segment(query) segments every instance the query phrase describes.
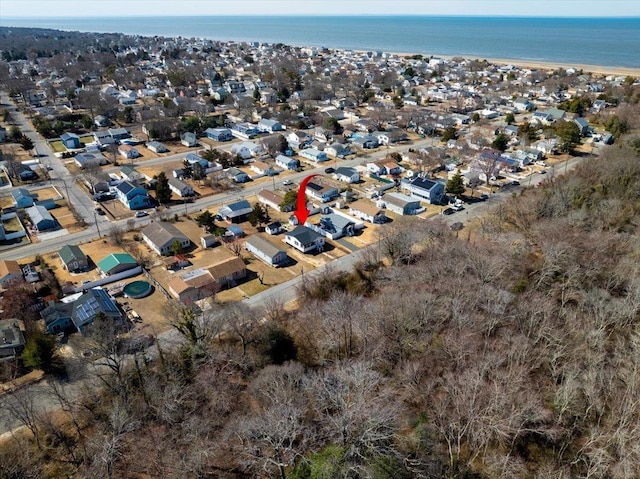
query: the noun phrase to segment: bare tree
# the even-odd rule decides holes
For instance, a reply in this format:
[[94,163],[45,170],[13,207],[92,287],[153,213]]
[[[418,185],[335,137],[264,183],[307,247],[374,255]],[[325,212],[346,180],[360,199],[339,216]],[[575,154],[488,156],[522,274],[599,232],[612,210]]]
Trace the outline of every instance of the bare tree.
[[345,457],[351,470],[357,470],[370,463],[374,457],[397,457],[397,452],[394,446],[397,420],[400,411],[398,403],[392,400],[387,389],[383,385],[382,377],[372,369],[369,364],[360,362],[341,364],[334,369],[318,373],[305,380],[306,389],[311,398],[311,407],[320,425],[331,441],[345,449]]
[[43,412],[38,401],[38,391],[33,387],[25,387],[12,392],[5,396],[4,406],[11,416],[29,430],[35,441],[38,448],[42,450],[43,446],[40,434],[40,428],[43,423]]
[[304,373],[300,364],[292,363],[281,366],[270,366],[262,370],[259,376],[255,379],[250,388],[257,405],[256,410],[237,425],[237,432],[241,447],[240,452],[250,466],[257,466],[266,473],[278,472],[280,479],[286,479],[286,471],[305,450],[310,434],[306,421],[302,386]]

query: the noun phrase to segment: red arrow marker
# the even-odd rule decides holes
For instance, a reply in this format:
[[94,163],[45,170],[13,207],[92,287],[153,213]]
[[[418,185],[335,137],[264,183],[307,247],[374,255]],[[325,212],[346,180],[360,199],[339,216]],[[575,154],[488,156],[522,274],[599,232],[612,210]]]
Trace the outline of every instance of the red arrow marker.
[[300,185],[297,197],[296,205],[297,205],[296,209],[294,213],[300,225],[304,224],[310,213],[306,206],[306,189],[307,185],[312,178],[320,175],[313,174],[304,178]]

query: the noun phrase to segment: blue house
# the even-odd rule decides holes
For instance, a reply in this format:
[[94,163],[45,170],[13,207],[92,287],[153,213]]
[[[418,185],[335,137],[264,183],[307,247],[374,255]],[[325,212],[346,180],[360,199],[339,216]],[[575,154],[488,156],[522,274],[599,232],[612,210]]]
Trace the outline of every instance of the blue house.
[[152,206],[152,202],[147,191],[142,187],[130,181],[124,181],[117,185],[115,189],[118,199],[131,210],[144,209]]
[[186,132],[181,134],[181,144],[187,147],[195,147],[197,144],[197,137],[195,133],[191,132]]
[[206,170],[209,166],[209,161],[194,153],[189,153],[185,156],[185,160],[192,166],[197,163],[200,164],[201,167]]
[[229,141],[233,139],[233,136],[231,130],[227,128],[209,128],[205,131],[206,137],[212,140],[221,142],[225,141]]
[[12,191],[11,194],[14,201],[14,205],[16,209],[28,208],[34,205],[34,200],[29,191],[23,188],[19,188]]
[[300,165],[299,160],[283,155],[278,155],[275,159],[275,163],[280,167],[287,170],[293,170],[297,169]]
[[65,132],[60,136],[61,140],[66,149],[77,149],[81,147],[80,139],[77,134]]
[[45,207],[40,205],[35,205],[25,210],[30,219],[34,227],[39,231],[44,231],[50,229],[56,228],[56,221]]
[[253,211],[253,208],[247,200],[240,200],[240,201],[230,204],[224,206],[219,209],[218,214],[224,218],[227,221],[231,223],[239,223],[245,221],[250,213]]
[[230,167],[232,168],[227,169],[225,173],[228,178],[233,179],[234,182],[239,183],[244,183],[250,180],[248,174],[239,169],[235,167]]
[[108,320],[115,321],[123,321],[123,314],[109,294],[104,289],[90,289],[73,302],[69,303],[56,303],[52,302],[40,313],[49,332],[53,334],[75,328],[82,334],[90,324],[97,318],[99,314],[103,314]]
[[587,120],[581,117],[579,117],[574,119],[574,122],[578,127],[580,131],[581,136],[587,136],[589,132],[590,128],[590,126]]

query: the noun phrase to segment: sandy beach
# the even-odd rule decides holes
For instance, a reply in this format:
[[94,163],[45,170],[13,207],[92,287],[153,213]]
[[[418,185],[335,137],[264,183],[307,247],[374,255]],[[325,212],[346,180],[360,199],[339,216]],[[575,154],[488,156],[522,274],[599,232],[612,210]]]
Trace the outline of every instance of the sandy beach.
[[587,72],[605,75],[624,76],[631,76],[640,78],[640,68],[634,68],[611,66],[603,66],[583,64],[564,63],[544,62],[540,62],[524,60],[513,60],[503,59],[487,58],[488,62],[501,65],[513,65],[518,67],[525,68],[548,70],[554,70],[560,68],[573,68]]
[[[486,60],[491,63],[497,65],[511,65],[523,68],[546,70],[555,70],[559,68],[573,68],[596,74],[620,76],[632,76],[640,79],[640,67],[636,68],[613,66],[603,66],[584,64],[521,60],[494,58],[477,58],[481,60]],[[461,55],[443,55],[433,54],[433,57],[446,59],[459,58],[476,59],[476,57],[465,56]],[[412,53],[393,53],[401,57],[412,56]],[[428,54],[423,56],[428,58]]]

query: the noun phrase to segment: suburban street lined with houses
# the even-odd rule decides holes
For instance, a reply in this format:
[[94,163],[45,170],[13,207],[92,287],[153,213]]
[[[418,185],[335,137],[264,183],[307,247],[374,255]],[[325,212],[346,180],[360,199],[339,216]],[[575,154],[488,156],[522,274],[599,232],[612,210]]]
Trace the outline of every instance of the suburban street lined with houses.
[[[365,123],[363,136],[356,132],[354,144],[363,145],[344,158],[340,157],[326,158],[322,161],[302,161],[303,168],[283,172],[278,176],[257,175],[255,180],[245,184],[234,184],[223,192],[216,191],[187,198],[153,208],[129,208],[125,215],[116,217],[109,210],[110,204],[93,201],[92,193],[79,184],[82,179],[82,172],[73,166],[75,157],[53,152],[52,141],[47,140],[34,129],[34,124],[6,93],[2,92],[0,96],[0,109],[4,109],[11,120],[11,124],[33,143],[34,158],[27,162],[29,167],[35,166],[42,176],[38,182],[21,184],[21,188],[33,193],[51,185],[55,188],[82,225],[77,231],[69,232],[61,228],[51,233],[34,234],[35,242],[1,250],[0,255],[3,261],[22,260],[26,258],[48,255],[52,257],[64,247],[69,245],[82,246],[98,243],[98,251],[101,242],[106,245],[114,229],[132,231],[136,235],[153,223],[165,223],[172,218],[198,216],[208,212],[217,213],[223,205],[231,205],[254,198],[262,190],[271,188],[275,191],[284,192],[296,190],[299,183],[309,175],[319,175],[329,180],[336,169],[356,169],[361,180],[367,174],[368,185],[372,180],[386,183],[373,183],[374,187],[387,186],[390,193],[402,196],[401,201],[412,200],[415,204],[426,203],[430,209],[421,208],[418,217],[426,221],[441,221],[457,231],[468,227],[500,203],[528,187],[534,187],[572,170],[585,156],[566,157],[562,163],[556,160],[548,165],[541,161],[542,152],[528,147],[519,149],[510,157],[502,157],[499,151],[493,161],[500,159],[505,161],[507,174],[498,179],[500,169],[493,166],[485,171],[478,159],[484,152],[497,153],[476,137],[482,134],[490,134],[496,137],[514,134],[513,125],[501,120],[502,113],[482,107],[474,114],[479,116],[474,122],[480,122],[481,128],[471,124],[471,116],[453,112],[444,122],[441,115],[438,120],[430,120],[421,125],[415,125],[410,139],[403,132],[402,141],[392,142],[389,133],[377,131],[378,138],[387,138],[378,145],[375,135],[370,135]],[[302,261],[308,251],[304,249],[290,252],[295,266],[288,265],[277,281],[269,284],[268,289],[261,288],[251,294],[242,291],[237,300],[247,306],[259,310],[269,303],[285,305],[298,299],[300,292],[299,286],[303,281],[319,277],[328,271],[350,271],[369,251],[379,247],[373,239],[391,225],[376,224],[372,221],[365,227],[375,233],[358,243],[351,243],[340,237],[333,241],[334,252],[326,254],[320,248],[322,259],[315,257],[307,263]],[[224,154],[231,152],[240,137],[234,136],[233,141],[200,144],[192,149],[139,160],[119,160],[127,163],[102,165],[100,172],[122,181],[122,166],[165,172],[176,171],[173,165],[182,165],[187,154],[214,149]],[[406,189],[405,180],[423,179],[440,187],[443,192],[449,187],[445,185],[456,173],[460,176],[460,165],[465,166],[465,184],[460,192],[454,194],[447,191],[442,202],[420,195],[410,197],[400,194],[401,188]],[[50,393],[49,382],[56,379],[45,378],[42,382],[27,386],[33,393],[33,401],[44,411],[49,411],[60,406]],[[355,192],[355,197],[368,201],[370,208],[383,208],[380,202],[385,197],[381,194],[366,198],[367,193],[360,181],[343,185],[338,181],[334,181],[340,188],[340,193]],[[436,129],[441,133],[458,129],[460,133],[465,132],[469,145],[474,144],[467,155],[480,165],[471,167],[459,161],[458,155],[462,148],[457,143],[462,141],[454,136],[447,140],[440,134],[436,135]],[[176,348],[184,340],[178,331],[165,323],[163,329],[157,331],[155,339],[162,348]],[[89,376],[71,381],[62,386],[72,398],[77,397],[85,386],[96,379],[89,367]],[[447,148],[447,158],[453,161],[446,168],[442,156],[437,162],[438,168],[423,163],[415,156]],[[20,421],[11,415],[6,408],[0,407],[0,433],[6,433],[20,425]],[[519,122],[528,124],[530,114],[529,101],[518,98],[511,101]],[[295,134],[297,126],[257,134],[256,142],[279,138],[288,133]],[[408,175],[382,173],[383,179],[368,167],[389,168],[390,161],[394,167],[398,162],[406,166],[399,169]],[[184,275],[172,270],[168,278],[185,277],[206,271],[210,265],[201,261]],[[322,152],[312,147],[304,156],[305,145],[297,145],[290,155],[306,159]],[[438,89],[430,92],[439,101],[456,101],[451,92],[444,92]],[[319,211],[344,202],[340,194],[325,204],[320,204]],[[165,277],[162,284],[162,293],[169,297],[168,289],[179,302],[180,294],[169,288]],[[242,166],[248,171],[247,163],[275,160],[266,155],[257,155]],[[378,95],[387,105],[383,108],[388,110],[394,99],[380,91]],[[356,110],[363,118],[358,118],[358,122],[367,120],[367,115],[376,109],[369,108]],[[340,129],[353,128],[353,111],[349,121],[341,120],[343,124],[335,123]],[[157,265],[167,264],[164,253],[152,262]],[[434,73],[441,70],[444,63],[439,60],[432,65]],[[417,210],[402,212],[387,218],[398,218],[403,215],[414,215]],[[149,360],[153,360],[158,351],[150,347],[147,356]],[[408,105],[418,101],[414,94],[404,98]],[[246,122],[239,122],[229,128],[250,128]],[[471,195],[467,195],[465,204],[460,198],[465,189],[471,189]],[[475,107],[478,102],[477,96],[472,95],[467,98]],[[240,88],[237,82],[227,82],[228,89]],[[398,128],[389,120],[389,130],[397,133]],[[173,263],[180,262],[180,253],[171,256]],[[364,147],[366,141],[374,141],[376,148]],[[551,121],[551,113],[545,113],[542,122]],[[76,282],[75,287],[82,290],[85,280],[81,283],[72,277]],[[511,142],[514,150],[519,148],[515,136]],[[331,214],[347,207],[343,206],[334,206]],[[113,90],[119,95],[124,93],[110,86],[104,90]],[[335,114],[337,109],[323,111],[329,116]],[[259,271],[252,271],[263,286]],[[597,152],[592,139],[591,157]],[[317,136],[326,136],[326,132],[322,129]],[[515,74],[510,69],[500,73]],[[112,199],[112,203],[119,206],[118,199]],[[233,218],[224,218],[229,223],[234,223]],[[99,359],[91,358],[92,363],[99,363]],[[278,123],[274,120],[265,120],[271,124]],[[109,211],[107,216],[102,209]],[[308,263],[313,266],[305,268]],[[103,271],[99,274],[109,275]],[[313,232],[319,229],[308,229]],[[3,400],[0,396],[0,406]]]

